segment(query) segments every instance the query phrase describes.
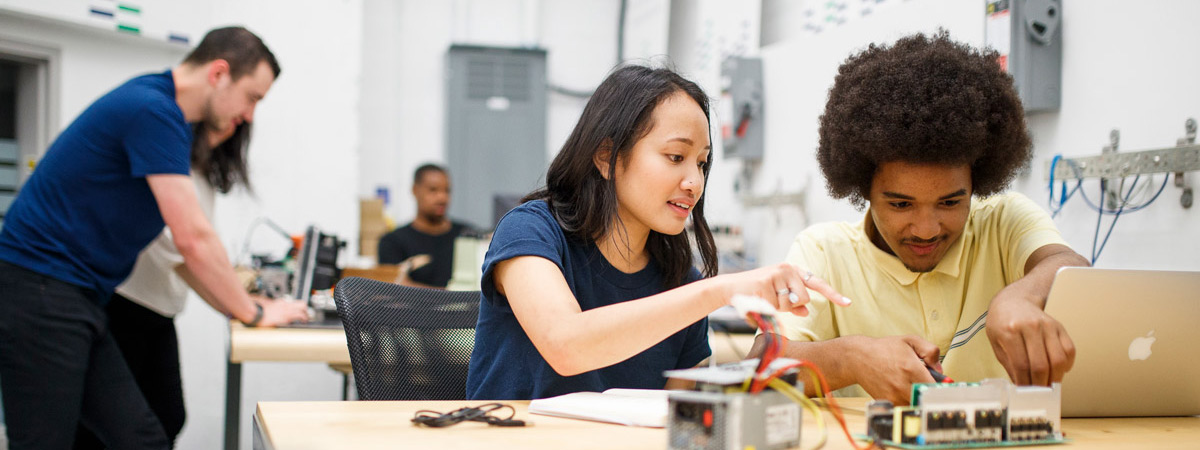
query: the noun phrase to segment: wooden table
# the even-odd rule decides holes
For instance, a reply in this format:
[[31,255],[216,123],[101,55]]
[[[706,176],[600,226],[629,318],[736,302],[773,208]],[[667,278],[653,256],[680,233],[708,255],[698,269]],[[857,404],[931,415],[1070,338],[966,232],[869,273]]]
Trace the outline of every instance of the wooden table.
[[[413,426],[410,420],[418,409],[429,409],[444,412],[486,401],[410,401],[406,402],[259,402],[254,422],[255,448],[281,450],[304,449],[379,449],[414,448],[443,450],[524,448],[533,449],[664,449],[668,443],[666,429],[639,428],[527,414],[528,401],[506,401],[517,409],[517,419],[533,420],[534,426],[519,428],[498,428],[479,423],[463,423],[449,428],[433,429]],[[1200,441],[1200,417],[1172,418],[1066,419],[1063,423],[1064,431],[1072,442],[1061,448],[1114,449],[1184,448],[1195,449]],[[865,418],[862,411],[866,399],[848,398],[841,401],[852,433],[863,433]],[[829,434],[826,449],[852,448],[828,412],[824,412]],[[802,448],[811,448],[818,436],[813,418],[805,412],[802,433]],[[1049,450],[1055,446],[1036,447]]]
[[[250,361],[299,362],[314,362],[325,363],[344,374],[350,373],[351,363],[345,333],[342,329],[296,328],[249,328],[237,321],[231,321],[229,355],[227,363],[225,426],[225,450],[234,450],[238,449],[242,374],[241,363]],[[345,381],[343,390],[349,389]]]

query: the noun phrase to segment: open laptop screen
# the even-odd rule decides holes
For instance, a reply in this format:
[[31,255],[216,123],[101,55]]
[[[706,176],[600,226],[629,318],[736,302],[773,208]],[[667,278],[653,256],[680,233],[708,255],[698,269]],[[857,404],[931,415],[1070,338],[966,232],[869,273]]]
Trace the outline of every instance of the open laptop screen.
[[1058,271],[1044,310],[1063,324],[1076,348],[1075,364],[1063,379],[1063,417],[1179,416],[1200,415],[1200,349],[1200,272],[1183,272],[1069,267]]

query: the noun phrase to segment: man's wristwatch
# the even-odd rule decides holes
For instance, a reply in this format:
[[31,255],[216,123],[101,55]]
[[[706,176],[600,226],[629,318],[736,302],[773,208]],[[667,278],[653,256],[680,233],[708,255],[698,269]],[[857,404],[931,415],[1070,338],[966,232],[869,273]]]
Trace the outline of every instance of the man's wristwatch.
[[248,322],[244,322],[245,325],[251,327],[256,327],[261,321],[264,315],[264,310],[262,306],[258,303],[254,303],[256,309],[256,313],[253,319]]

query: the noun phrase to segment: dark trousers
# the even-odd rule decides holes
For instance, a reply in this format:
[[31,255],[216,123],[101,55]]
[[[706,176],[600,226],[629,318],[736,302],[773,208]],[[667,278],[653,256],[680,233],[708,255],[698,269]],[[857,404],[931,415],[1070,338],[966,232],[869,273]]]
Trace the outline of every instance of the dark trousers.
[[[106,308],[112,333],[125,360],[148,404],[161,423],[169,442],[174,442],[183,427],[186,416],[182,386],[176,329],[172,318],[163,316],[130,300],[119,294],[114,294]],[[81,425],[73,448],[79,450],[104,448],[96,436]]]
[[92,291],[0,261],[0,380],[10,449],[71,449],[77,425],[81,424],[93,432],[107,447],[121,449],[164,449],[170,447],[162,428],[138,388],[110,332],[105,312],[95,303]]

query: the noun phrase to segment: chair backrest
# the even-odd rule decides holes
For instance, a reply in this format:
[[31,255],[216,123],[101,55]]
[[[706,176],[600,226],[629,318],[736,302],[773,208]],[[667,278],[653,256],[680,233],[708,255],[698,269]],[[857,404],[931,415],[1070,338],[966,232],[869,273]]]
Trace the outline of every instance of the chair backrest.
[[359,400],[464,400],[468,364],[472,352],[480,299],[480,291],[450,291],[402,286],[358,277],[340,280],[335,288],[334,297],[338,312],[343,319]]

